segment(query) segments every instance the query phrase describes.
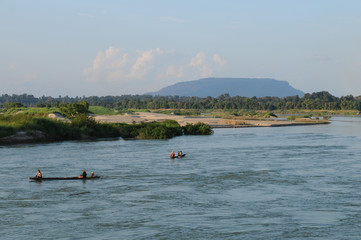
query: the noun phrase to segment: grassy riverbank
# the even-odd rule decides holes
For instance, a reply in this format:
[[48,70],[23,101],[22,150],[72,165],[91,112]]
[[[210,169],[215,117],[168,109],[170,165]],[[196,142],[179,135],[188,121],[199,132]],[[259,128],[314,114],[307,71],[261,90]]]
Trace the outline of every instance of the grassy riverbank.
[[[175,121],[171,120],[166,120],[162,122],[143,122],[135,124],[119,123],[99,123],[93,118],[83,114],[80,114],[74,117],[69,121],[54,120],[46,117],[42,114],[17,113],[19,114],[0,114],[0,144],[23,142],[42,141],[53,141],[72,140],[88,138],[97,138],[120,137],[127,139],[167,139],[185,134],[208,135],[213,133],[209,125],[202,123],[192,124],[182,127]],[[18,133],[23,133],[20,138]],[[25,139],[23,135],[27,136]]]
[[[0,143],[26,142],[37,141],[56,141],[92,138],[121,137],[127,139],[167,139],[185,134],[196,134],[205,135],[212,134],[211,127],[234,127],[285,126],[305,124],[319,124],[328,123],[327,120],[308,119],[304,118],[300,119],[291,119],[291,121],[265,121],[266,118],[275,116],[275,114],[268,112],[258,112],[246,111],[241,114],[233,113],[228,111],[218,112],[209,112],[196,117],[197,113],[188,111],[184,112],[180,111],[175,113],[169,112],[163,112],[167,114],[151,113],[150,111],[134,112],[127,110],[127,114],[123,114],[104,107],[92,107],[84,103],[81,104],[71,104],[50,108],[45,107],[41,108],[33,108],[19,107],[9,108],[0,115]],[[46,116],[55,115],[50,113],[57,113],[55,117],[63,115],[63,118],[51,119]],[[89,113],[98,115],[94,117],[89,117]]]

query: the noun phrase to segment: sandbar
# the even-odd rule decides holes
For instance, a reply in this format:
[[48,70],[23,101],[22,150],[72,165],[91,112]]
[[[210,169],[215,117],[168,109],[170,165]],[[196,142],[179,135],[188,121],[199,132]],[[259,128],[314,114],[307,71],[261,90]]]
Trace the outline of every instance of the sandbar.
[[135,114],[113,115],[98,115],[94,116],[95,120],[99,122],[110,123],[131,123],[150,122],[154,121],[159,122],[166,120],[174,120],[178,122],[181,126],[185,126],[188,123],[194,124],[200,122],[205,123],[209,125],[213,128],[224,128],[247,127],[273,127],[290,126],[307,125],[324,124],[328,124],[330,121],[314,120],[306,119],[303,121],[288,121],[269,119],[271,120],[246,120],[234,118],[232,119],[217,118],[211,117],[193,117],[177,115],[171,115],[158,113],[144,112],[136,112]]

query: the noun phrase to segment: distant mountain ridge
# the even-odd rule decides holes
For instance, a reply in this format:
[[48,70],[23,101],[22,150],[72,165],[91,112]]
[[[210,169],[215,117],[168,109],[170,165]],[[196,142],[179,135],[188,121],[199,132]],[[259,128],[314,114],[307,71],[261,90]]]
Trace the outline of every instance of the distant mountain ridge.
[[304,92],[294,88],[286,81],[282,81],[268,78],[205,78],[197,80],[184,82],[180,82],[162,89],[156,92],[147,93],[148,95],[159,96],[184,96],[209,97],[207,96],[217,97],[223,94],[229,94],[230,96],[255,97],[273,96],[283,98],[283,97],[299,95],[301,98],[304,94]]

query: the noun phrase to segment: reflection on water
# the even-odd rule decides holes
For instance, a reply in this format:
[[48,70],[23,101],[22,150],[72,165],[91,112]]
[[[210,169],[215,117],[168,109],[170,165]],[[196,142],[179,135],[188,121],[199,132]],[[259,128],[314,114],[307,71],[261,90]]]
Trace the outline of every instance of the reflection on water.
[[[39,238],[44,239],[68,239],[79,238],[102,239],[357,239],[361,234],[361,205],[360,201],[361,163],[361,123],[360,118],[334,118],[331,125],[270,128],[217,129],[213,136],[184,136],[165,141],[128,141],[120,140],[86,142],[82,141],[0,147],[0,176],[3,180],[0,186],[0,229],[1,239]],[[78,176],[83,168],[103,177],[90,181],[52,181],[39,183],[30,181],[26,178],[35,175],[36,169],[41,169],[44,177]],[[185,158],[170,160],[169,152],[181,150],[187,154]]]

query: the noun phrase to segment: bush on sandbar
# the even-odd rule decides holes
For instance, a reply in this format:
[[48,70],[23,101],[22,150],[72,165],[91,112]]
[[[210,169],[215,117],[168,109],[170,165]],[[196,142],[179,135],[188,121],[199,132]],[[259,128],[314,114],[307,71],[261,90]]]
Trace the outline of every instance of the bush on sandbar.
[[31,133],[38,131],[43,132],[48,140],[67,140],[80,139],[84,137],[100,138],[105,137],[121,137],[127,139],[168,139],[176,136],[180,136],[184,134],[189,135],[208,135],[213,133],[209,125],[203,123],[189,124],[182,128],[175,120],[168,120],[161,122],[151,122],[147,123],[143,122],[138,124],[114,123],[102,123],[96,122],[94,118],[90,117],[85,114],[80,114],[73,117],[70,122],[64,122],[60,121],[28,114],[20,114],[18,115],[4,115],[0,116],[0,137],[4,137],[12,135],[19,131],[24,131]]
[[193,124],[187,123],[186,126],[183,127],[184,134],[187,135],[209,135],[213,134],[213,131],[209,125],[204,123],[199,122],[195,124]]

